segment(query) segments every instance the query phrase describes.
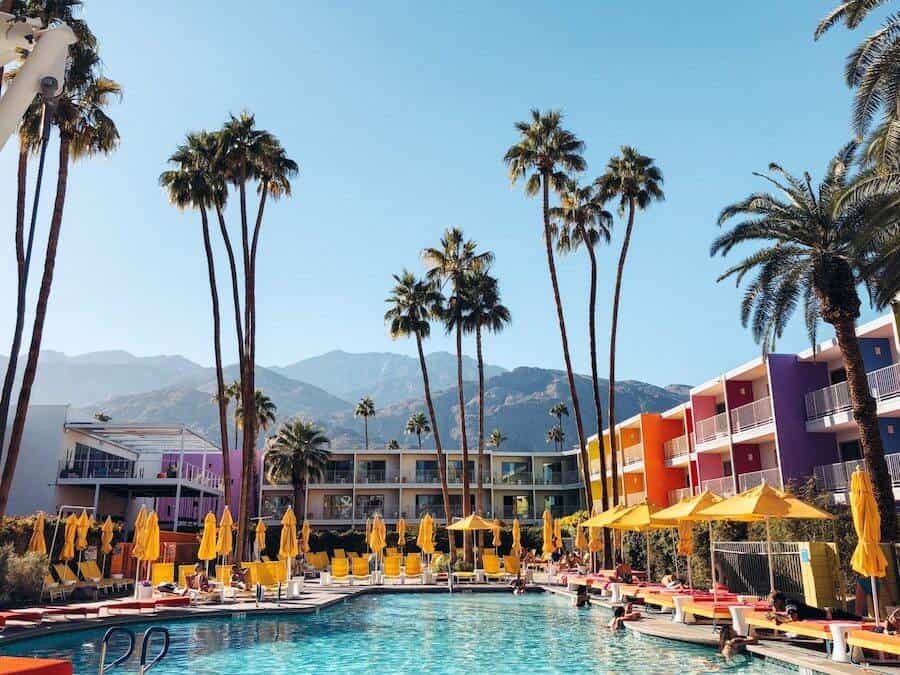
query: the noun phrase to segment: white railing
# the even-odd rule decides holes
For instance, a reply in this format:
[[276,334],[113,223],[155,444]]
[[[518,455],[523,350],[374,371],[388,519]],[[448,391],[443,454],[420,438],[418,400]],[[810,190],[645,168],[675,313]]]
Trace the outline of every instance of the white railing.
[[696,425],[696,440],[697,444],[702,444],[720,438],[727,437],[729,434],[727,413],[723,412],[709,418],[698,421]]
[[[805,394],[807,419],[812,420],[837,412],[850,410],[851,404],[847,382],[845,381]],[[877,401],[889,399],[900,395],[900,364],[894,364],[868,373],[867,378],[871,392]]]
[[[849,489],[851,474],[858,468],[865,468],[863,459],[859,459],[814,467],[814,474],[818,489],[838,491]],[[887,466],[891,481],[893,485],[900,485],[900,453],[893,453],[885,456]]]
[[732,429],[733,433],[736,433],[757,427],[767,424],[773,420],[773,413],[770,396],[766,396],[751,403],[734,408],[731,412]]
[[643,503],[646,501],[647,497],[646,491],[642,491],[640,492],[626,493],[626,501],[628,506],[638,505]]
[[624,448],[623,451],[624,466],[627,466],[640,463],[643,461],[643,447],[642,443],[638,443]]
[[670,504],[675,504],[681,501],[681,500],[692,496],[692,487],[685,487],[683,488],[676,489],[669,491],[668,495]]
[[701,486],[703,490],[708,490],[720,496],[731,496],[735,494],[733,477],[729,476],[725,476],[719,478],[709,479],[701,482]]
[[782,483],[780,471],[777,467],[758,471],[745,473],[738,476],[739,488],[741,492],[752,488],[764,483],[770,486],[778,489],[782,489]]
[[590,460],[590,470],[591,474],[599,474],[601,471],[601,464],[599,458],[595,458]]
[[671,465],[675,459],[688,455],[690,449],[687,435],[683,435],[666,441],[663,445],[665,461],[666,465]]

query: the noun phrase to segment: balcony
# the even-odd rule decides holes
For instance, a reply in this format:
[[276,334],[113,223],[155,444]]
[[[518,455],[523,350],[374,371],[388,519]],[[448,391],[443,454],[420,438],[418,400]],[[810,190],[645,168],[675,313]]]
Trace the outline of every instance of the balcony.
[[748,404],[735,408],[731,411],[732,433],[736,434],[748,430],[762,426],[772,422],[773,416],[771,397],[766,396]]
[[[847,382],[841,382],[806,394],[805,399],[807,420],[815,420],[839,412],[850,411],[851,404]],[[872,395],[879,402],[900,396],[900,363],[891,365],[868,373],[867,378]]]
[[692,487],[686,487],[684,488],[676,489],[669,491],[668,496],[669,500],[669,504],[675,504],[679,502],[683,499],[688,498],[692,496]]
[[398,482],[398,477],[384,470],[369,470],[357,474],[357,484],[379,484],[394,483]]
[[759,471],[746,473],[739,475],[738,478],[739,490],[742,492],[764,483],[770,486],[778,489],[782,489],[782,481],[780,471],[777,467]]
[[709,479],[701,482],[701,488],[704,490],[708,490],[722,497],[732,496],[735,494],[733,476],[725,476],[719,478]]
[[712,417],[697,421],[695,433],[696,437],[696,443],[700,445],[719,439],[729,437],[728,418],[727,413],[723,412]]
[[590,471],[592,475],[601,474],[601,463],[599,458],[595,458],[590,460]]
[[547,473],[536,475],[534,479],[534,484],[538,486],[545,485],[569,485],[579,483],[581,479],[579,473],[573,469],[567,471]]
[[353,472],[350,470],[326,470],[320,479],[313,482],[316,484],[349,484],[353,482]]
[[422,484],[440,484],[440,474],[438,470],[430,471],[425,470],[423,471],[416,471],[415,473],[407,474],[406,478],[407,482]]
[[630,506],[638,505],[644,503],[647,499],[647,495],[646,491],[642,491],[638,492],[634,492],[625,494],[626,504]]
[[[814,467],[814,474],[817,486],[820,490],[841,491],[849,489],[851,474],[858,468],[864,468],[864,460],[860,459]],[[892,484],[896,486],[900,485],[900,453],[893,453],[885,456]]]
[[643,447],[642,442],[623,448],[623,469],[636,466],[643,463]]
[[687,435],[683,435],[666,441],[663,445],[665,462],[666,466],[671,466],[677,463],[680,459],[688,456],[690,451],[689,441]]
[[223,490],[223,482],[221,476],[204,468],[184,462],[179,470],[176,464],[171,469],[158,471],[154,468],[148,471],[146,464],[137,464],[130,459],[110,457],[106,459],[86,460],[77,460],[69,466],[64,460],[59,460],[57,476],[61,481],[111,483],[127,483],[133,481],[143,481],[152,482],[163,479],[181,480],[195,487],[218,491]]
[[501,515],[500,517],[505,520],[509,520],[517,518],[521,520],[530,520],[534,518],[534,516],[532,512],[528,510],[523,511],[511,506],[503,506],[500,511]]
[[520,486],[529,486],[534,484],[534,478],[532,472],[519,472],[514,474],[496,475],[494,478],[494,484],[501,486],[509,485]]

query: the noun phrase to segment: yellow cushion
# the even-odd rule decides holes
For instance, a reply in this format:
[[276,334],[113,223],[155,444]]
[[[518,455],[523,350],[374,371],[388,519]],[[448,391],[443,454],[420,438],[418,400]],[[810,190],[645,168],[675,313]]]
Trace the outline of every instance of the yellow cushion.
[[349,572],[349,562],[347,558],[335,558],[332,562],[332,575],[336,578],[340,578],[348,576]]
[[[174,583],[174,563],[153,563],[151,573],[151,578],[153,586],[155,587],[163,583]],[[99,572],[99,568],[95,571]]]
[[352,572],[354,576],[362,577],[369,575],[369,569],[368,560],[364,558],[355,558],[352,563]]

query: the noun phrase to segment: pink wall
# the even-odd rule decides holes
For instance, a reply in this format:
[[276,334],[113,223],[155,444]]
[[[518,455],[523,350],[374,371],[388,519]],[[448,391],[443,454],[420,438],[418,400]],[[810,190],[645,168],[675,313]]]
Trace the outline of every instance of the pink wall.
[[716,412],[716,400],[714,396],[693,396],[691,400],[694,415],[697,421],[703,420],[715,416]]
[[732,449],[733,465],[735,475],[739,475],[750,472],[759,471],[762,467],[759,446],[755,444],[734,444]]
[[730,380],[725,382],[727,404],[729,411],[733,409],[752,402],[753,400],[753,389],[751,381]]
[[724,467],[720,455],[716,453],[699,453],[697,459],[697,466],[700,481],[722,477],[724,474]]

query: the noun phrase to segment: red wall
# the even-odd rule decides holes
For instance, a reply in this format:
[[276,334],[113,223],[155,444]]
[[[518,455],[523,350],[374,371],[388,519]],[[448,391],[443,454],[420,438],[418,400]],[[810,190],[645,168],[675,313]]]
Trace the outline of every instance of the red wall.
[[694,396],[692,399],[692,408],[697,421],[703,420],[715,416],[716,412],[716,398],[713,396]]
[[762,470],[760,450],[758,444],[734,444],[732,452],[734,473],[738,476],[745,473]]
[[751,381],[732,380],[725,383],[727,404],[729,411],[733,409],[752,402],[753,400],[753,389]]

